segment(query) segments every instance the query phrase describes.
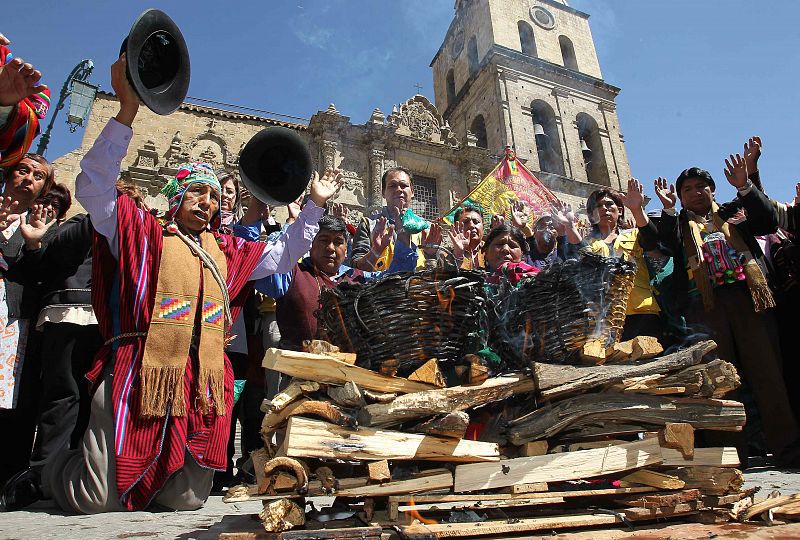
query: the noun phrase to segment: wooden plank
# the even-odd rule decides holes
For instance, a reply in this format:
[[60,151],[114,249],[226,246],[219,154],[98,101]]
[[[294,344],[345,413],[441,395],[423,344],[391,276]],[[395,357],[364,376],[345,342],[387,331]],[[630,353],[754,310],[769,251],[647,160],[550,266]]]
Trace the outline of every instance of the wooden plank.
[[616,516],[605,513],[583,513],[567,515],[496,521],[487,521],[472,523],[415,524],[401,528],[402,534],[405,538],[412,540],[438,538],[452,538],[533,532],[534,531],[618,524],[622,521]]
[[306,530],[299,530],[285,531],[276,536],[275,540],[377,540],[381,539],[382,527],[357,527],[328,529]]
[[610,447],[558,454],[510,459],[497,462],[462,465],[456,467],[455,492],[472,491],[510,486],[519,483],[548,482],[582,479],[621,472],[662,463],[661,448],[657,440],[647,439]]
[[739,492],[744,483],[744,477],[741,471],[735,468],[725,468],[709,466],[690,466],[666,472],[672,475],[676,476],[686,483],[686,487],[702,489],[700,490],[707,495],[715,495],[720,496]]
[[570,393],[577,393],[619,382],[630,378],[660,373],[670,373],[702,362],[705,355],[717,347],[713,341],[702,341],[688,348],[653,360],[642,364],[632,365],[577,366],[536,363],[534,371],[534,377],[541,392],[541,398],[550,399]]
[[687,423],[697,429],[708,429],[734,431],[739,431],[746,421],[744,407],[740,402],[728,400],[680,398],[607,392],[601,392],[570,397],[511,421],[507,432],[509,440],[514,444],[521,444],[528,441],[550,438],[569,428],[573,429],[584,425],[606,420],[648,425],[664,425],[668,423]]
[[658,472],[645,469],[641,469],[625,476],[620,479],[621,485],[634,484],[638,484],[663,489],[681,489],[685,487],[686,482],[678,477]]
[[691,502],[678,504],[673,506],[665,507],[646,508],[636,507],[627,508],[622,510],[629,521],[645,521],[684,516],[694,514],[703,508],[701,501],[693,501]]
[[366,428],[351,429],[316,420],[293,416],[288,421],[284,444],[288,456],[346,459],[375,460],[389,459],[396,460],[416,459],[464,462],[489,461],[499,460],[500,453],[498,444],[485,442],[453,439],[432,436]]
[[661,465],[665,467],[695,467],[700,466],[723,467],[738,467],[740,464],[738,454],[735,447],[717,447],[713,448],[696,448],[694,452],[694,458],[690,460],[685,459],[680,451],[667,448],[662,448],[662,453],[664,460]]
[[355,383],[361,388],[381,392],[398,392],[402,393],[419,392],[434,388],[430,385],[397,377],[385,376],[367,369],[346,363],[325,355],[292,351],[271,348],[266,351],[261,367],[274,370],[290,376],[322,383],[343,385],[350,380]]
[[487,501],[483,501],[441,502],[418,504],[414,501],[415,504],[397,507],[399,512],[443,511],[473,509],[506,508],[543,505],[560,504],[564,503],[566,499],[559,497],[546,497],[535,499],[500,499]]
[[449,413],[505,399],[514,395],[532,392],[536,389],[533,379],[522,373],[513,375],[491,378],[477,386],[459,386],[403,395],[388,403],[376,403],[363,408],[358,414],[359,424],[374,427],[384,427],[401,423],[412,419]]
[[535,483],[524,483],[506,487],[499,490],[500,493],[520,494],[548,492],[549,486],[546,482],[537,482]]
[[412,493],[451,488],[453,484],[453,475],[449,472],[406,480],[397,481],[374,485],[344,489],[340,489],[335,492],[335,496],[360,497],[370,497]]
[[642,493],[650,493],[656,491],[653,487],[638,487],[636,488],[614,488],[586,490],[555,491],[540,493],[512,494],[497,493],[489,494],[416,495],[412,497],[405,495],[389,496],[389,502],[401,503],[414,501],[420,503],[451,502],[504,500],[519,500],[557,498],[565,499],[587,497],[600,497]]

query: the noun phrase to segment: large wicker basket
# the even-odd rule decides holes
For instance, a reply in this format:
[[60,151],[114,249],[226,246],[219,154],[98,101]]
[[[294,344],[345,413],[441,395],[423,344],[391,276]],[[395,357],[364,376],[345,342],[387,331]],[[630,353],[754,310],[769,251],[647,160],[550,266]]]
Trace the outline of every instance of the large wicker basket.
[[636,269],[635,263],[586,253],[580,259],[556,263],[530,279],[523,281],[518,288],[501,295],[495,302],[492,317],[491,347],[501,355],[509,367],[520,368],[528,366],[536,360],[551,363],[571,363],[577,360],[578,353],[589,339],[598,339],[610,345],[618,341],[625,321],[625,312]]
[[465,354],[472,353],[485,347],[488,324],[487,303],[482,272],[427,270],[422,272],[394,274],[366,284],[342,284],[335,288],[324,290],[320,298],[321,309],[316,313],[322,329],[330,341],[344,350],[356,352],[358,365],[372,369],[393,372],[396,367],[398,375],[407,375],[432,357],[443,363],[460,361]]

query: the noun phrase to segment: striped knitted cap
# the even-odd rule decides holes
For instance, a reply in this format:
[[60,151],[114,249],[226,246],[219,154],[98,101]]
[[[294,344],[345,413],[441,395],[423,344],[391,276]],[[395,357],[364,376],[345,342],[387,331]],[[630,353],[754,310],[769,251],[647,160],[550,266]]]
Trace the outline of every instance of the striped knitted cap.
[[212,230],[219,229],[221,218],[221,186],[211,164],[200,162],[193,162],[181,166],[175,176],[167,182],[161,191],[168,198],[169,204],[168,214],[173,220],[181,205],[185,192],[192,184],[199,183],[208,184],[217,190],[218,198],[218,209],[216,214],[212,218],[209,224]]

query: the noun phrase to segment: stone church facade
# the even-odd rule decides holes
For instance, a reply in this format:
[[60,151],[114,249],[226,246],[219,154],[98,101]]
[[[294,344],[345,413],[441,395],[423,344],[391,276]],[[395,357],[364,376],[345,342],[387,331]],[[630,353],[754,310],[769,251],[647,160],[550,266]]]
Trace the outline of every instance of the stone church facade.
[[[250,137],[265,127],[281,126],[296,130],[308,143],[316,169],[341,168],[347,180],[336,200],[349,208],[351,222],[382,205],[380,177],[386,169],[401,164],[415,175],[415,211],[429,220],[443,214],[493,168],[506,144],[513,145],[519,157],[554,191],[577,206],[598,186],[621,187],[630,175],[614,101],[619,89],[603,82],[586,15],[557,0],[457,0],[454,19],[432,63],[436,106],[419,94],[385,113],[376,107],[366,124],[354,124],[333,105],[313,115],[306,125],[184,102],[170,117],[161,117],[142,107],[135,123],[133,140],[121,165],[122,175],[134,181],[143,190],[149,206],[164,209],[167,202],[158,191],[182,162],[200,160],[234,171],[238,168],[238,154]],[[56,160],[59,181],[73,188],[80,160],[118,108],[116,96],[100,92],[92,107],[81,147]]]

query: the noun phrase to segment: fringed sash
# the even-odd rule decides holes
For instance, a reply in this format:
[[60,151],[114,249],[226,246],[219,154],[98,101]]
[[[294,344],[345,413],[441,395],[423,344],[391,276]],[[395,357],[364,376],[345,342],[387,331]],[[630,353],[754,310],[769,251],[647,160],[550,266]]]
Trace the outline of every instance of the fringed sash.
[[[201,410],[206,415],[213,404],[219,416],[225,416],[224,385],[224,346],[227,296],[221,288],[227,278],[226,260],[212,233],[206,231],[200,235],[201,246],[215,264],[217,269],[210,269],[200,261],[184,239],[179,234],[165,232],[156,288],[155,303],[146,340],[140,374],[142,393],[140,414],[145,417],[164,417],[168,410],[175,416],[185,416],[187,411],[187,400],[184,394],[184,374],[188,355],[194,339],[198,346],[199,370],[197,394]],[[198,308],[201,318],[199,341],[193,336]],[[202,273],[202,291],[197,279],[199,269]]]
[[[742,255],[744,260],[742,267],[746,282],[750,291],[755,311],[760,312],[775,306],[775,302],[765,276],[737,229],[719,216],[717,203],[712,202],[712,220],[715,230],[723,234],[727,243],[735,249],[738,254]],[[696,286],[702,297],[705,311],[709,311],[714,307],[713,287],[707,264],[704,259],[702,250],[703,242],[698,221],[687,213],[687,219],[683,224],[683,242],[689,261],[689,265],[695,276]]]

